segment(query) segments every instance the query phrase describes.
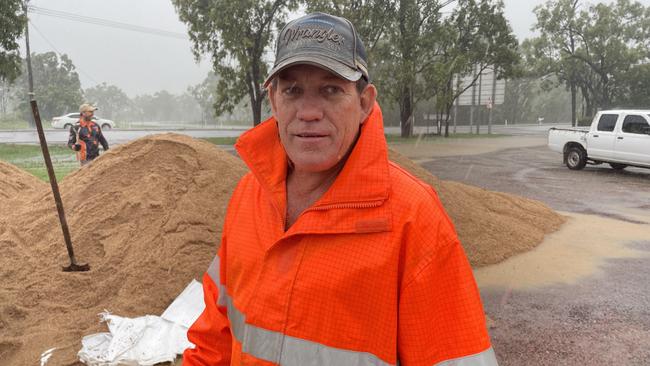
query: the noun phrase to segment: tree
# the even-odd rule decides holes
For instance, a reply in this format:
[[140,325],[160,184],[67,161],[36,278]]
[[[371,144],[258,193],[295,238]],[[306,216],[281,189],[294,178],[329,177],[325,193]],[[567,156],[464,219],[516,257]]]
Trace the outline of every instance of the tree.
[[427,79],[421,76],[433,72],[434,62],[438,55],[436,46],[441,33],[440,11],[441,4],[436,0],[398,0],[395,7],[394,22],[387,31],[385,41],[381,43],[381,47],[378,53],[382,60],[378,67],[379,75],[376,82],[385,96],[399,106],[401,131],[401,137],[411,137],[413,130],[413,122],[412,118],[415,105],[418,101],[432,96],[432,91],[426,84]]
[[85,90],[85,99],[98,107],[102,116],[106,118],[113,119],[119,118],[122,119],[126,118],[128,113],[129,113],[131,100],[129,98],[121,89],[116,86],[107,84],[105,82]]
[[582,12],[580,19],[581,25],[581,30],[579,34],[581,45],[574,57],[588,65],[597,76],[597,85],[592,91],[600,108],[610,108],[620,87],[619,82],[624,74],[628,72],[631,66],[648,60],[647,40],[648,30],[648,21],[642,17],[649,13],[639,2],[632,3],[628,0],[618,0],[614,5],[598,4],[590,7],[588,12]]
[[[488,68],[492,69],[496,78],[501,79],[521,74],[520,63],[517,41],[510,28],[503,12],[504,6],[502,1],[478,0],[459,0],[457,5],[452,14],[445,22],[443,28],[446,36],[441,38],[437,60],[433,67],[432,78],[428,84],[431,88],[436,89],[438,116],[445,115],[445,137],[449,132],[449,116],[454,103],[459,96],[476,83],[480,75]],[[453,84],[456,76],[470,73],[474,75],[472,81],[462,87]]]
[[348,18],[355,24],[362,38],[366,40],[370,61],[369,66],[380,91],[379,99],[399,105],[402,136],[407,137],[412,135],[413,110],[418,101],[435,98],[440,113],[448,116],[454,100],[461,94],[452,84],[456,74],[469,72],[477,62],[483,68],[497,64],[501,77],[508,75],[517,61],[516,41],[503,15],[503,4],[499,1],[477,0],[460,0],[452,17],[443,18],[440,10],[449,1],[427,0],[343,0],[332,1],[316,0],[309,2],[308,11],[321,10]]
[[[32,53],[32,64],[35,96],[38,101],[40,113],[43,119],[49,119],[55,116],[73,111],[77,111],[79,106],[83,101],[80,81],[74,65],[68,56],[64,54],[60,56],[53,52],[38,54]],[[27,71],[24,71],[16,83],[14,98],[18,104],[18,108],[25,119],[32,121],[30,105],[25,98],[28,93]]]
[[19,47],[17,40],[24,32],[27,20],[26,15],[23,10],[23,2],[19,0],[2,0],[0,10],[0,81],[6,80],[11,82],[17,78],[21,70],[21,59],[19,55]]
[[559,0],[555,2],[549,1],[543,6],[536,7],[534,11],[537,18],[535,29],[539,30],[542,35],[538,38],[530,41],[527,45],[529,46],[529,59],[532,68],[540,75],[556,74],[558,82],[565,84],[571,93],[571,120],[574,127],[577,122],[577,93],[580,86],[579,82],[586,79],[580,77],[580,73],[585,71],[579,61],[575,58],[579,44],[578,36],[580,32],[578,19],[579,13],[579,0]]
[[211,54],[214,71],[219,77],[215,110],[217,114],[231,111],[244,96],[248,95],[255,125],[261,122],[262,103],[266,93],[261,84],[267,75],[268,68],[264,59],[274,38],[272,30],[280,27],[285,20],[287,12],[296,9],[298,0],[257,0],[239,1],[217,0],[212,1],[198,0],[171,0],[181,20],[189,26],[188,32],[193,44],[194,55],[198,59],[204,54]]
[[648,108],[650,105],[650,64],[634,65],[628,73],[624,74],[622,81],[625,86],[616,101],[616,105],[629,108]]
[[633,67],[647,63],[650,55],[648,51],[650,26],[650,8],[644,8],[641,4],[627,0],[619,0],[613,4],[596,4],[580,11],[580,0],[553,0],[535,9],[537,20],[535,27],[543,35],[530,41],[534,49],[535,67],[541,75],[546,72],[555,74],[560,82],[564,83],[571,92],[572,106],[572,121],[576,122],[576,96],[579,89],[584,101],[584,115],[592,116],[596,108],[610,108],[630,87],[625,84],[632,81],[627,76]]
[[351,21],[364,43],[364,45],[371,65],[374,58],[374,51],[391,25],[395,9],[395,0],[312,0],[307,2],[307,10],[309,13],[316,12],[323,12],[338,16],[343,17]]
[[188,87],[188,91],[194,98],[200,107],[201,109],[201,120],[204,125],[209,121],[215,120],[214,111],[214,104],[216,97],[218,79],[214,73],[215,72],[209,72],[207,77],[199,84]]

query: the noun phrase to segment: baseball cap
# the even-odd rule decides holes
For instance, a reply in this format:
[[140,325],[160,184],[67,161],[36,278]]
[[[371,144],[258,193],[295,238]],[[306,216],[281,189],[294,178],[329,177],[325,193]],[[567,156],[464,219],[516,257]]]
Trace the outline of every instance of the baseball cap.
[[308,64],[323,68],[349,81],[356,81],[363,77],[370,82],[367,64],[367,57],[364,46],[356,30],[350,21],[344,18],[322,13],[312,13],[289,22],[281,31],[277,39],[275,63],[264,83],[264,87],[268,86],[272,79],[281,71],[291,66],[299,64]]
[[83,103],[79,108],[79,112],[82,113],[86,112],[87,111],[94,111],[98,109],[98,108],[90,104],[86,103]]

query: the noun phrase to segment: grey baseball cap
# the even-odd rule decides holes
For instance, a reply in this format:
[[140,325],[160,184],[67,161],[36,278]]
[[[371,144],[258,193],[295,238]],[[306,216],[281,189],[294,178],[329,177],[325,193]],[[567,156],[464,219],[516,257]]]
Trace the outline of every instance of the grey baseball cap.
[[289,22],[280,32],[276,46],[276,56],[274,65],[264,83],[264,87],[268,86],[277,73],[291,66],[299,64],[308,64],[323,68],[347,80],[356,81],[363,77],[370,82],[367,64],[367,57],[364,46],[356,30],[350,21],[344,18],[322,13],[312,13]]

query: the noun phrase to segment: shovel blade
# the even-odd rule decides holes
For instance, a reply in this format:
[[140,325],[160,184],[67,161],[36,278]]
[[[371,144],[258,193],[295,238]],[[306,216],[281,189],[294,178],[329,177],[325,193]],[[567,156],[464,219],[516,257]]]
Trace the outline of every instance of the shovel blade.
[[81,272],[87,271],[91,270],[89,264],[80,264],[72,263],[68,266],[64,266],[62,267],[62,271],[67,272]]

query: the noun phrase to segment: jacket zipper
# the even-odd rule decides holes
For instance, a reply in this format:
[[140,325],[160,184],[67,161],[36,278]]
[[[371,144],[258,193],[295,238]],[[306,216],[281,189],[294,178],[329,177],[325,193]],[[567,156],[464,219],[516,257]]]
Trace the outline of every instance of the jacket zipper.
[[304,213],[310,211],[316,211],[332,209],[358,208],[372,208],[381,206],[385,200],[374,201],[357,203],[338,203],[312,207],[302,212]]

